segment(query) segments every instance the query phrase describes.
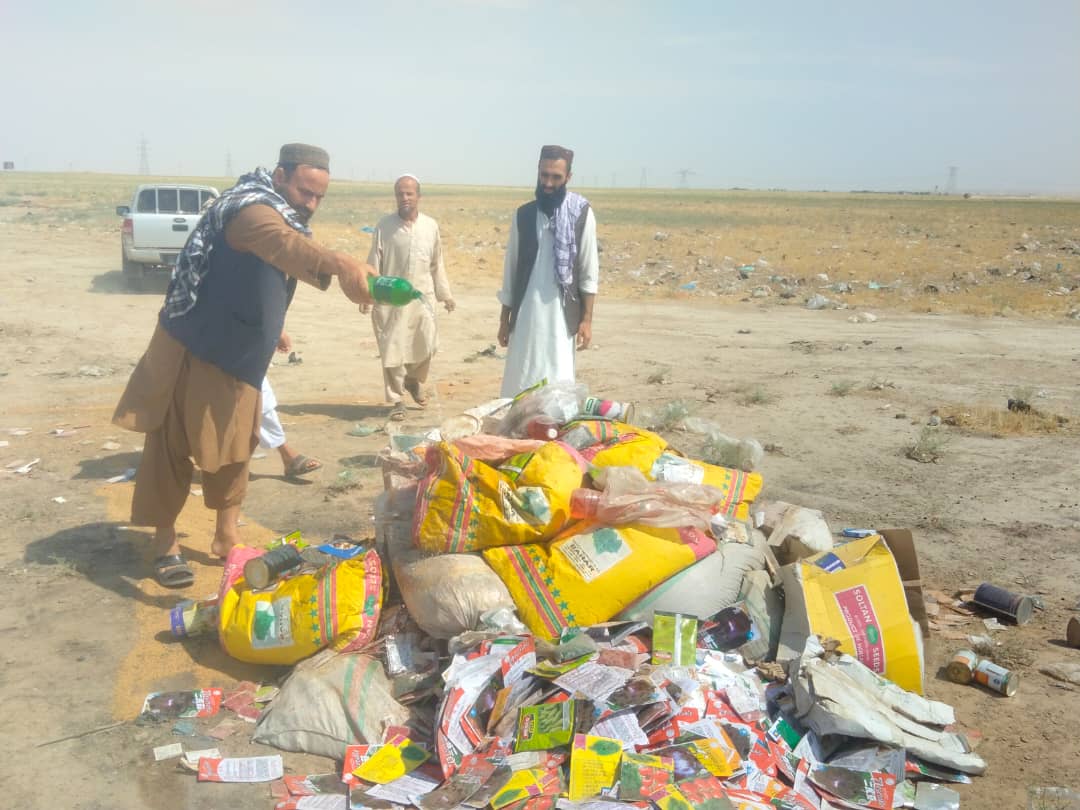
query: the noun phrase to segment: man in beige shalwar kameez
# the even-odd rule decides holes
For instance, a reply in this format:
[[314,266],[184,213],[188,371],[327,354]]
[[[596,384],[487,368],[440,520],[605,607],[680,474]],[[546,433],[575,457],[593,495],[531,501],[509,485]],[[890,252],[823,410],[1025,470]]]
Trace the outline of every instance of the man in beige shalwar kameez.
[[[374,305],[372,318],[383,369],[386,401],[391,405],[390,418],[401,421],[406,414],[403,398],[406,391],[421,408],[428,403],[424,387],[438,342],[437,324],[432,299],[442,303],[449,313],[455,308],[444,265],[438,223],[432,218],[419,212],[420,186],[418,179],[411,175],[404,175],[396,181],[394,188],[398,211],[383,217],[376,226],[368,262],[382,275],[406,278],[425,297],[403,306]],[[369,312],[370,305],[361,304],[360,312]]]

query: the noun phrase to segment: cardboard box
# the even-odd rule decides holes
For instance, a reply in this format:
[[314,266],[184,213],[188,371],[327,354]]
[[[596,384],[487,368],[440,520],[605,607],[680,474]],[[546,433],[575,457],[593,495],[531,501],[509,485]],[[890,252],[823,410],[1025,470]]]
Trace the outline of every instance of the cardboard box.
[[924,639],[929,637],[929,623],[922,588],[922,584],[918,559],[911,530],[906,529],[888,529],[879,531],[894,556],[902,581],[910,615],[917,621],[922,631]]
[[[923,655],[921,641],[908,606],[909,598],[919,606],[922,597],[915,578],[910,580],[912,593],[909,597],[897,561],[888,542],[882,535],[876,535],[852,541],[783,567],[781,573],[785,594],[785,611],[778,658],[786,661],[801,654],[809,635],[838,639],[842,651],[855,657],[866,666],[905,689],[921,694],[923,690]],[[917,563],[909,532],[889,532],[905,562],[905,570],[911,575],[913,563],[917,578]]]

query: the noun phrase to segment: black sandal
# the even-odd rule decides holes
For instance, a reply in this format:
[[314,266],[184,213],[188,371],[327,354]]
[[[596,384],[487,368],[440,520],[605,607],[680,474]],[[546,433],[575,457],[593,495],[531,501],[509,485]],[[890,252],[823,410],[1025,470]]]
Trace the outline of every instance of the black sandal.
[[165,555],[156,559],[154,563],[155,577],[160,585],[170,588],[181,588],[188,587],[194,584],[194,572],[181,555]]

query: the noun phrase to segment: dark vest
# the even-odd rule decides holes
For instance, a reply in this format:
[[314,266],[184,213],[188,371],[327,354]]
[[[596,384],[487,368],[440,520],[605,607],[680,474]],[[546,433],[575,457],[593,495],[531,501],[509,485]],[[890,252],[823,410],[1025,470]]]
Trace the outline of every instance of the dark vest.
[[183,316],[168,319],[162,310],[159,320],[164,329],[198,358],[259,389],[264,378],[283,328],[286,312],[296,287],[296,281],[251,253],[237,251],[229,247],[223,233],[216,240],[210,253],[209,267],[199,287],[196,305]]
[[[516,213],[516,219],[519,243],[516,267],[512,283],[512,302],[510,324],[512,330],[528,286],[538,253],[537,222],[538,205],[535,200],[520,206]],[[562,298],[564,314],[569,334],[576,334],[581,322],[580,270],[583,259],[580,246],[590,205],[586,203],[574,225],[575,234],[579,250],[572,272],[572,281]]]

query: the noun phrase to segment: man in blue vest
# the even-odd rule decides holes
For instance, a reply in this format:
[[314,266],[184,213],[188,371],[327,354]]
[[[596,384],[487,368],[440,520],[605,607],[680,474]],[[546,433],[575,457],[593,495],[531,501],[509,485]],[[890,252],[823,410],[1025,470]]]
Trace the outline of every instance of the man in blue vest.
[[541,149],[535,200],[518,208],[512,223],[505,258],[503,284],[498,296],[502,305],[498,338],[499,345],[509,347],[501,390],[502,397],[511,397],[541,381],[574,383],[576,370],[575,350],[586,349],[590,343],[593,308],[598,286],[599,267],[595,217],[586,198],[568,190],[574,152],[561,146],[548,145]]
[[193,231],[179,257],[150,344],[131,377],[112,420],[119,426],[147,434],[135,483],[131,523],[155,527],[155,573],[161,585],[186,588],[195,577],[181,554],[174,525],[190,491],[194,461],[201,470],[205,504],[218,513],[211,552],[223,558],[239,539],[237,523],[247,484],[250,459],[259,437],[261,384],[279,339],[298,279],[324,290],[336,274],[343,293],[355,303],[371,303],[367,278],[376,271],[353,257],[321,247],[310,239],[309,221],[328,189],[330,160],[324,149],[303,144],[283,145],[273,174],[261,167],[243,177],[212,204]]

